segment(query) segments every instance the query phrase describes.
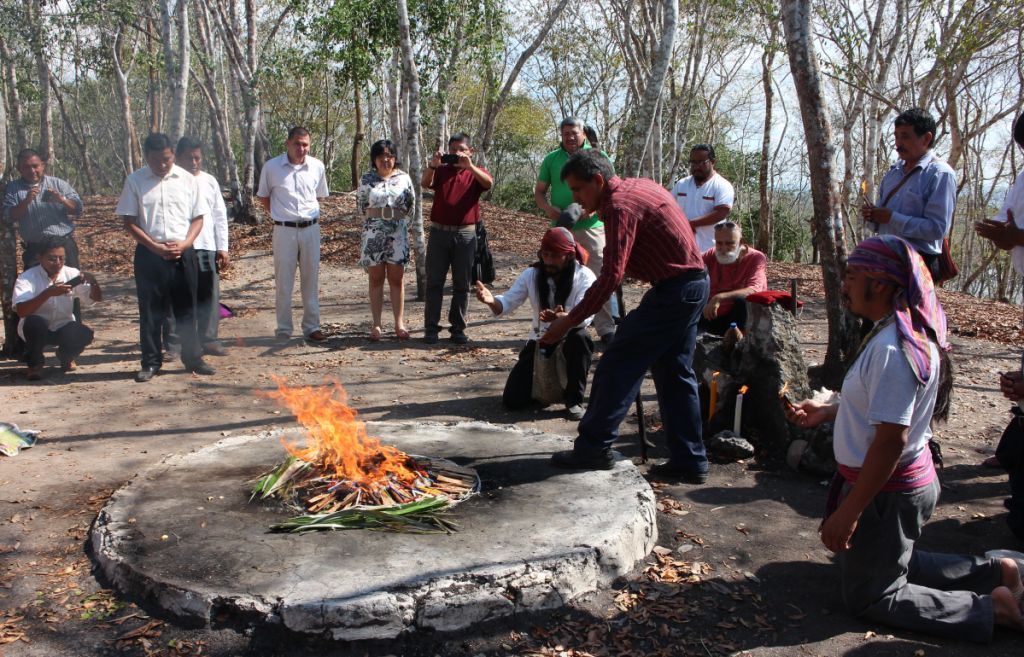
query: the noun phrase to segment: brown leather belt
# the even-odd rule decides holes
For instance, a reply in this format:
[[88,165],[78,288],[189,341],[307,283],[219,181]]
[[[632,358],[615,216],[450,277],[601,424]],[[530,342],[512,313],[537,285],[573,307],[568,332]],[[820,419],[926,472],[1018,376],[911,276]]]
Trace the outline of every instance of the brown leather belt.
[[298,222],[286,221],[279,221],[275,220],[273,224],[286,227],[297,228],[304,228],[318,223],[318,218],[315,218],[309,221]]

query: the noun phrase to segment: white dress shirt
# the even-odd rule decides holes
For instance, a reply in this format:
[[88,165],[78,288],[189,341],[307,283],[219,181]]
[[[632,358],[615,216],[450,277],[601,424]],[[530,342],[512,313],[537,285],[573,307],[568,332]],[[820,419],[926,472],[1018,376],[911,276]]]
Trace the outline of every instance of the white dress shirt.
[[[734,202],[734,189],[730,182],[716,172],[701,185],[697,185],[692,175],[678,181],[673,188],[672,192],[678,206],[682,209],[688,220],[692,221],[709,213],[715,208],[721,206],[726,206],[731,208]],[[694,233],[699,251],[703,252],[715,247],[714,225],[709,225],[695,228]]]
[[[54,284],[64,283],[80,275],[80,270],[67,266],[63,267],[53,282],[40,264],[27,270],[18,276],[14,285],[12,306],[32,300]],[[78,297],[84,306],[93,302],[90,297],[91,285],[83,281],[69,293],[47,299],[32,315],[44,317],[50,331],[56,331],[74,320],[73,311],[73,300]],[[22,328],[26,318],[19,318],[18,333],[21,338],[25,339]]]
[[[994,217],[994,221],[1006,222],[1008,215],[1007,210],[1013,212],[1014,222],[1017,228],[1024,229],[1024,172],[1021,172],[1007,192],[1000,211]],[[1011,252],[1012,264],[1019,274],[1024,275],[1024,247],[1016,245]]]
[[197,250],[220,251],[228,251],[228,232],[226,208],[223,198],[220,185],[216,178],[207,172],[201,171],[198,175],[194,176],[199,186],[200,194],[205,198],[210,209],[209,215],[205,216],[202,230],[192,246]]
[[320,206],[317,199],[327,197],[329,193],[324,165],[320,160],[308,155],[302,165],[291,164],[286,153],[267,161],[262,168],[257,196],[270,199],[270,213],[273,220],[284,222],[305,222],[320,217]]
[[[547,330],[549,323],[540,321],[539,314],[541,308],[539,296],[539,289],[536,278],[539,272],[538,268],[531,266],[519,275],[509,290],[494,298],[502,305],[502,311],[499,316],[510,315],[528,299],[532,308],[532,322],[528,340],[536,340]],[[572,287],[565,304],[565,311],[569,312],[578,304],[596,279],[594,273],[577,262]],[[549,277],[549,291],[548,308],[554,307],[555,282]],[[593,316],[589,316],[578,324],[576,328],[585,328],[592,322]]]
[[186,239],[192,220],[196,217],[203,217],[209,214],[210,210],[205,197],[201,194],[195,176],[175,164],[164,178],[158,178],[148,166],[134,172],[127,177],[115,211],[116,215],[134,217],[137,224],[155,242],[180,241]]

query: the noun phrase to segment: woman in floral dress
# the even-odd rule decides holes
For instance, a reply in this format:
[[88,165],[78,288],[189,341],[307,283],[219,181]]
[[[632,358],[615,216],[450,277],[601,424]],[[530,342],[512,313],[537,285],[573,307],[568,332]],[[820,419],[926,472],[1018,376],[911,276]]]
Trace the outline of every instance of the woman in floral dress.
[[397,168],[396,148],[391,140],[378,140],[370,147],[371,170],[363,174],[357,193],[357,211],[364,219],[359,265],[368,271],[371,321],[370,341],[379,341],[383,334],[381,315],[383,306],[384,282],[388,282],[395,323],[395,335],[400,340],[408,339],[409,333],[404,322],[404,269],[409,258],[408,217],[414,207],[414,189],[409,175]]

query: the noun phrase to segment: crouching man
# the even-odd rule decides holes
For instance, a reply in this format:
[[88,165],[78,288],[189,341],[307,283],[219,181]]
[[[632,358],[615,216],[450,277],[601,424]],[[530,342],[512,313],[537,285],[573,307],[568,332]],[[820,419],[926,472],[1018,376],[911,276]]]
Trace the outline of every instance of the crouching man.
[[[533,402],[534,360],[539,338],[555,318],[564,316],[579,303],[597,277],[585,266],[588,255],[575,241],[570,230],[561,227],[548,230],[542,240],[538,261],[521,274],[506,293],[496,297],[480,282],[476,282],[476,297],[488,306],[496,316],[511,314],[528,299],[531,305],[533,316],[528,340],[507,380],[503,395],[503,404],[510,409],[519,409]],[[594,346],[586,330],[592,320],[592,315],[570,329],[558,346],[565,356],[567,383],[563,395],[568,417],[575,420],[581,419],[584,413],[582,405],[588,371],[591,364]]]
[[76,370],[75,360],[93,339],[93,331],[76,319],[73,313],[74,300],[79,299],[84,303],[102,300],[101,289],[93,275],[65,266],[66,248],[63,238],[52,238],[43,243],[37,265],[26,270],[16,279],[13,295],[13,303],[20,320],[17,332],[26,343],[27,359],[27,378],[32,381],[42,378],[45,358],[43,352],[46,345],[57,345],[57,357],[64,372]]
[[940,489],[928,447],[931,420],[938,398],[948,395],[948,385],[940,392],[940,348],[946,348],[946,320],[924,260],[909,243],[892,234],[865,239],[849,256],[841,294],[849,311],[873,323],[843,381],[841,401],[832,405],[806,400],[794,406],[787,416],[803,428],[834,421],[833,444],[838,471],[829,492],[825,519],[819,529],[823,544],[835,554],[841,573],[842,595],[849,611],[871,621],[934,635],[985,642],[990,641],[996,624],[1024,630],[1019,603],[1022,591],[1020,575],[1013,559],[991,559],[927,552],[914,546],[935,507]]

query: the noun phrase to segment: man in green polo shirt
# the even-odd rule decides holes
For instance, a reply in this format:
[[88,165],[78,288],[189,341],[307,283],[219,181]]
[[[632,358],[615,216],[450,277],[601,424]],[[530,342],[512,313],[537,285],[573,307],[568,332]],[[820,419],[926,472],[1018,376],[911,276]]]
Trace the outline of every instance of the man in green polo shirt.
[[[579,150],[592,148],[585,137],[583,120],[575,117],[564,118],[559,126],[561,141],[560,147],[546,155],[540,167],[534,193],[536,205],[551,219],[551,227],[555,226],[563,211],[573,203],[572,192],[560,176],[562,168],[568,159]],[[590,256],[586,266],[596,275],[600,274],[605,243],[604,226],[595,212],[591,216],[580,217],[573,226],[574,239],[587,250]],[[593,324],[602,342],[608,344],[616,332],[612,312],[612,300],[609,300],[594,317]],[[546,196],[550,189],[550,203]]]

